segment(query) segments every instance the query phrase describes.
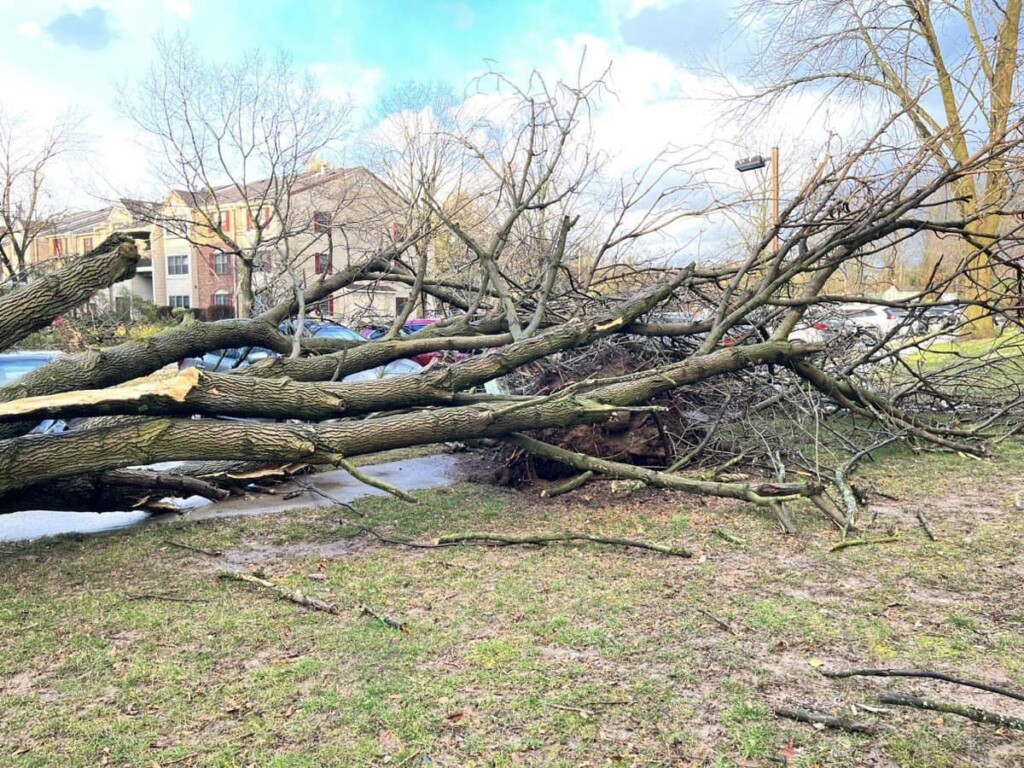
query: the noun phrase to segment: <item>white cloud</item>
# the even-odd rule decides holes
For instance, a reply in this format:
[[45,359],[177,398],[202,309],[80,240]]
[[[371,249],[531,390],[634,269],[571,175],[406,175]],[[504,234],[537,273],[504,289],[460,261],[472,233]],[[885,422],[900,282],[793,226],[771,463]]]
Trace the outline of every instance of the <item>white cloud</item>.
[[40,25],[34,22],[28,21],[18,24],[18,34],[24,37],[33,38],[37,37],[42,33],[42,29]]
[[184,20],[190,20],[193,15],[193,8],[190,0],[164,0],[164,7],[166,11]]

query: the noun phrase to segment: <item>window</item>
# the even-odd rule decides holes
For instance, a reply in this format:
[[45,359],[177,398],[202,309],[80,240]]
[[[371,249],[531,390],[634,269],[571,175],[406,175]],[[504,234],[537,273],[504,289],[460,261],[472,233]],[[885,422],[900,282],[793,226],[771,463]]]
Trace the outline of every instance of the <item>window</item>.
[[227,233],[231,231],[231,227],[232,221],[231,211],[227,210],[221,211],[221,228],[223,232]]
[[331,273],[331,264],[329,255],[324,253],[314,253],[314,268],[315,274]]
[[82,247],[83,253],[87,253],[93,249],[93,238],[88,237],[83,239],[82,243]]
[[210,315],[212,319],[220,319],[229,318],[234,316],[232,297],[227,291],[221,291],[211,295],[210,306]]
[[65,255],[64,239],[60,238],[54,238],[52,242],[53,253],[52,255],[56,257]]
[[401,315],[405,308],[408,303],[408,297],[395,297],[395,312],[396,316]]
[[230,274],[230,263],[228,254],[222,253],[218,253],[214,255],[213,262],[213,267],[215,274],[220,275]]
[[173,295],[168,297],[168,305],[171,307],[190,308],[190,296],[186,295]]
[[322,233],[328,231],[332,224],[333,217],[330,212],[315,212],[313,219],[313,229],[314,233]]
[[173,255],[167,257],[167,266],[169,275],[185,275],[189,274],[189,260],[187,255]]

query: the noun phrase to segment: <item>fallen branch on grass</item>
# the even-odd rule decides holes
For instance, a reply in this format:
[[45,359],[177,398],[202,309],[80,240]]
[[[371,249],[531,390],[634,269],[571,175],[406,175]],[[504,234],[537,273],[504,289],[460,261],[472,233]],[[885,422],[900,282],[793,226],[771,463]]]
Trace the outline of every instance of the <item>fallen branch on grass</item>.
[[975,707],[954,702],[944,702],[901,694],[883,693],[878,698],[882,703],[916,708],[925,710],[958,715],[974,721],[1024,731],[1024,719],[992,712]]
[[208,550],[199,548],[186,544],[167,539],[163,542],[169,546],[197,553],[209,557],[220,557],[223,553],[218,550]]
[[393,618],[385,614],[378,613],[367,604],[360,605],[360,611],[362,615],[369,616],[379,621],[386,626],[401,631],[404,635],[409,633],[407,625],[401,621]]
[[936,541],[937,539],[931,526],[927,518],[922,510],[918,509],[917,512],[917,518],[925,532],[931,541]]
[[955,677],[941,672],[923,669],[910,669],[906,670],[892,669],[885,669],[857,669],[835,670],[830,671],[822,670],[821,674],[826,677],[836,679],[859,676],[920,678],[931,679],[977,689],[1011,698],[1020,701],[1024,701],[1024,694],[1019,693],[997,686],[977,681]]
[[478,532],[460,534],[452,534],[439,537],[436,542],[438,546],[444,546],[475,541],[489,542],[507,545],[542,545],[555,542],[570,541],[589,541],[595,543],[643,549],[657,552],[667,555],[688,558],[692,557],[692,553],[686,549],[630,539],[569,532],[562,534],[542,534],[531,536],[519,536]]
[[192,603],[208,602],[207,600],[199,598],[192,598],[166,594],[153,594],[146,593],[142,594],[127,594],[124,599],[131,601],[142,600],[151,600],[175,602]]
[[870,734],[876,733],[876,728],[870,724],[841,717],[832,716],[786,707],[775,707],[774,712],[777,716],[798,721],[840,730]]
[[241,582],[253,585],[274,593],[283,599],[304,607],[314,610],[338,615],[340,611],[336,606],[329,604],[318,599],[309,597],[299,591],[289,591],[265,579],[246,573],[230,571],[222,571],[217,574],[217,577]]
[[594,474],[590,469],[580,474],[557,486],[541,491],[540,497],[545,498],[551,498],[571,492],[579,488],[592,478]]
[[848,548],[858,546],[885,543],[892,543],[898,541],[898,537],[892,536],[873,539],[852,539],[840,542],[831,547],[830,552],[836,552]]
[[350,462],[340,458],[337,463],[354,478],[360,482],[383,491],[400,499],[408,503],[414,504],[418,503],[417,499],[410,494],[378,478],[375,478],[363,472]]
[[812,495],[820,491],[818,487],[801,483],[762,483],[754,485],[693,479],[623,463],[601,459],[546,443],[514,431],[503,439],[533,454],[571,466],[581,471],[591,471],[618,479],[637,480],[649,486],[681,491],[697,495],[720,496],[750,502],[760,506],[769,506],[775,502]]
[[726,622],[705,609],[698,606],[696,609],[699,613],[703,615],[712,621],[722,629],[730,634],[736,634],[732,627]]
[[738,537],[716,527],[711,530],[712,535],[717,536],[727,542],[740,546],[744,546],[745,542]]

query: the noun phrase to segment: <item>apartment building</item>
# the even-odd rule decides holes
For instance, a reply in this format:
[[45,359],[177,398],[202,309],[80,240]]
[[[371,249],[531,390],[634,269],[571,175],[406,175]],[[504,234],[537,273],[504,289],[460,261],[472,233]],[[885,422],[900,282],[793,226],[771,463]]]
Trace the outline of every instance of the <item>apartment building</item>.
[[[240,304],[240,268],[238,251],[254,257],[253,283],[256,307],[269,306],[294,293],[296,283],[308,287],[338,270],[357,262],[401,237],[404,230],[403,209],[389,188],[365,168],[318,168],[292,180],[285,197],[273,187],[274,180],[255,181],[243,188],[228,184],[200,195],[173,189],[161,202],[127,201],[102,209],[71,214],[54,223],[53,232],[35,242],[36,264],[85,252],[113,232],[127,232],[137,237],[143,256],[136,278],[109,289],[101,300],[125,309],[135,297],[162,307],[183,307],[208,318],[233,317]],[[392,317],[409,299],[409,288],[400,284],[357,284],[310,309],[310,313],[350,320]]]
[[140,260],[133,278],[115,284],[97,294],[96,303],[105,307],[115,308],[126,314],[130,313],[133,303],[140,299],[153,304],[155,297],[155,283],[160,270],[155,264],[159,259],[154,252],[153,245],[155,228],[152,224],[138,219],[132,212],[139,205],[138,201],[122,200],[115,204],[100,209],[65,213],[55,219],[48,233],[35,239],[29,247],[28,262],[30,269],[49,269],[60,265],[66,259],[86,253],[112,234],[118,233],[132,236],[140,253]]

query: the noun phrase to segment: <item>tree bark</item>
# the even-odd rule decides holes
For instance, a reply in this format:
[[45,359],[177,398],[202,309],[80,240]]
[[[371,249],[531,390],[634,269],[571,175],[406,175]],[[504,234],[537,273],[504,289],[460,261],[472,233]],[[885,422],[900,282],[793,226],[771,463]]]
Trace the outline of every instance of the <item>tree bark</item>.
[[[473,405],[412,412],[371,419],[324,424],[271,424],[209,420],[156,419],[53,435],[35,435],[7,440],[0,447],[0,494],[65,476],[94,473],[122,467],[177,460],[299,461],[332,465],[339,458],[422,444],[505,435],[514,432],[604,421],[619,409],[643,402],[665,391],[752,366],[778,362],[817,349],[813,347],[796,347],[788,342],[767,342],[760,344],[723,349],[650,372],[642,378],[598,387],[582,395],[554,396],[508,405]],[[520,343],[540,343],[541,335]]]
[[[398,408],[452,403],[455,393],[504,375],[525,364],[558,352],[584,345],[618,331],[663,301],[689,274],[685,272],[624,302],[614,313],[570,322],[481,356],[424,373],[353,383],[311,385],[299,383],[312,368],[323,378],[339,378],[347,364],[344,357],[321,362],[282,358],[268,363],[267,369],[289,378],[262,379],[255,376],[205,373],[192,369],[170,379],[160,377],[118,389],[66,393],[68,396],[27,397],[0,406],[0,420],[33,423],[30,417],[45,413],[50,417],[138,414],[163,415],[225,415],[262,418],[322,420]],[[395,341],[372,345],[383,350],[382,357],[406,345],[423,342]],[[369,347],[360,366],[375,352]],[[356,349],[348,353],[359,357]]]
[[59,269],[19,288],[0,299],[0,349],[5,349],[17,343],[32,333],[49,325],[55,318],[87,301],[99,290],[134,275],[140,255],[131,238],[123,235],[113,235],[86,255]]
[[[216,349],[237,347],[249,345],[265,347],[285,355],[291,350],[291,339],[278,331],[278,324],[289,315],[287,309],[294,303],[293,299],[255,318],[227,320],[212,322],[187,322],[145,339],[130,341],[116,346],[62,356],[23,377],[16,382],[0,389],[0,402],[10,402],[21,398],[53,394],[81,389],[94,389],[113,386],[147,375],[171,363]],[[380,258],[375,258],[342,271],[307,291],[307,301],[314,301],[358,279],[365,269],[380,268]],[[29,432],[37,422],[29,421],[0,425],[0,440]]]

